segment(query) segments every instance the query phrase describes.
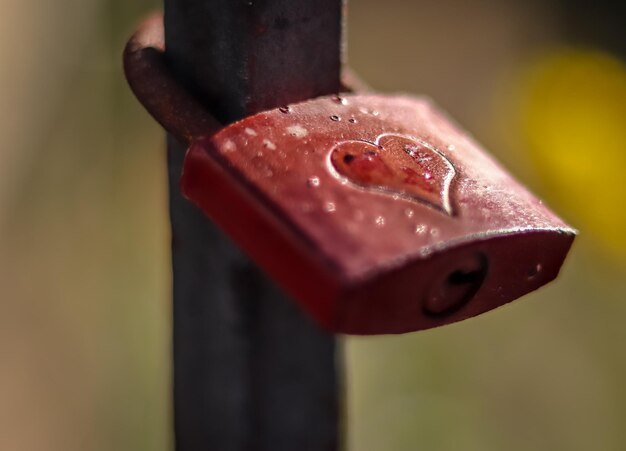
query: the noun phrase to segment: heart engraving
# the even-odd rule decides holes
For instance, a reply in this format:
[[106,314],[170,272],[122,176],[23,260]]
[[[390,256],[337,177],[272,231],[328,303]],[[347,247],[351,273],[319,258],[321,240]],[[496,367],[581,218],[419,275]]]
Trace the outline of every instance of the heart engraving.
[[331,169],[337,176],[363,188],[394,195],[420,202],[449,215],[454,215],[450,199],[450,185],[456,173],[453,165],[437,148],[422,140],[399,135],[386,134],[380,136],[375,143],[357,140],[345,141],[337,145],[330,153],[330,161]]

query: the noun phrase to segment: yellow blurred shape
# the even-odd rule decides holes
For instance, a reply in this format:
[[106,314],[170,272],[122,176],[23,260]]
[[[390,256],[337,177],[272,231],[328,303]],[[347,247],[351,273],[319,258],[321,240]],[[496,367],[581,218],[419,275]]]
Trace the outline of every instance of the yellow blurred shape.
[[600,244],[622,259],[626,256],[626,88],[626,67],[622,62],[607,54],[591,50],[565,50],[542,57],[524,74],[522,81],[522,96],[521,123],[523,135],[527,140],[528,150],[551,200],[563,207],[583,232],[593,234]]

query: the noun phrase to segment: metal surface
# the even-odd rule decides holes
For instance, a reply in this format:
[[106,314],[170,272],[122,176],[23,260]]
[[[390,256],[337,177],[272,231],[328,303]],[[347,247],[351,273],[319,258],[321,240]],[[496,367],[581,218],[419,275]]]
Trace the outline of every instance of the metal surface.
[[499,166],[482,148],[424,99],[372,95],[348,95],[338,99],[333,95],[258,114],[221,130],[213,136],[195,141],[188,152],[182,182],[183,192],[216,221],[329,331],[359,334],[400,333],[443,325],[481,314],[539,288],[556,277],[576,233]]
[[335,339],[318,328],[191,204],[180,196],[178,187],[185,149],[184,144],[193,136],[214,131],[220,122],[233,121],[261,109],[339,90],[342,3],[336,0],[243,2],[187,0],[165,0],[165,20],[168,66],[175,75],[164,74],[162,27],[157,16],[146,22],[128,46],[125,59],[128,81],[150,111],[179,138],[168,137],[168,149],[174,288],[174,407],[176,446],[177,450],[336,450],[339,445],[339,385]]

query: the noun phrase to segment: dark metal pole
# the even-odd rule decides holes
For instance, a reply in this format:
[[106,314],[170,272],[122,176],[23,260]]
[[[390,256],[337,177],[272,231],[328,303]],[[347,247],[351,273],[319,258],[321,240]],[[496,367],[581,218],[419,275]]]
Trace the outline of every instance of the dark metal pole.
[[[168,150],[174,293],[174,405],[176,449],[180,451],[210,450],[229,451],[252,450],[294,451],[338,449],[339,409],[337,347],[333,337],[319,329],[218,230],[194,207],[181,197],[178,187],[184,149],[174,138],[168,136]],[[222,121],[229,122],[260,110],[340,91],[342,0],[165,0],[166,57],[177,77]]]

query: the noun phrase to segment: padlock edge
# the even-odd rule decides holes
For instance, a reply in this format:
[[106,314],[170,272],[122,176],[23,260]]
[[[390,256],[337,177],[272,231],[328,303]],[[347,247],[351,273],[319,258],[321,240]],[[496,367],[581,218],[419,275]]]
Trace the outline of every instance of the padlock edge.
[[[574,230],[546,229],[542,230],[530,230],[504,235],[493,235],[481,241],[468,240],[455,246],[447,246],[423,259],[415,259],[380,273],[374,278],[370,277],[371,283],[355,283],[344,295],[339,312],[338,320],[333,329],[349,335],[396,335],[435,328],[469,319],[499,308],[547,285],[557,278],[576,238]],[[502,281],[510,278],[505,290],[499,291],[499,287],[487,284],[481,287],[480,291],[461,308],[443,317],[428,318],[424,317],[421,307],[416,309],[415,321],[407,320],[407,315],[400,314],[398,322],[384,322],[384,308],[378,311],[360,312],[368,303],[379,302],[384,297],[380,292],[387,296],[386,303],[398,302],[401,306],[405,305],[407,282],[398,282],[399,278],[415,277],[415,280],[437,280],[437,267],[432,265],[434,260],[451,260],[451,253],[486,253],[485,248],[495,247],[500,255],[493,262],[493,252],[489,256],[490,277]],[[509,244],[511,240],[523,242],[519,245],[520,252],[534,247],[534,251],[527,256],[528,267],[539,264],[537,256],[543,256],[549,259],[541,264],[542,276],[533,283],[523,286],[524,274],[502,276],[503,268],[496,268],[502,261],[514,255]],[[403,286],[403,293],[394,293],[394,286]],[[454,266],[447,270],[443,264],[442,274],[452,273]],[[521,270],[524,266],[516,262],[514,271]],[[426,287],[418,287],[416,291],[426,291]],[[349,317],[361,315],[359,319]],[[481,290],[490,290],[487,294]],[[390,308],[395,311],[402,310]]]

